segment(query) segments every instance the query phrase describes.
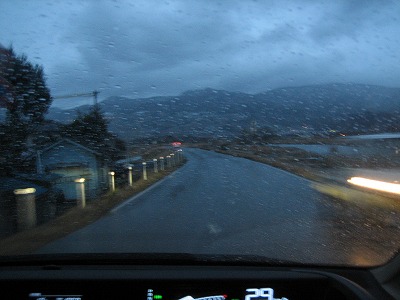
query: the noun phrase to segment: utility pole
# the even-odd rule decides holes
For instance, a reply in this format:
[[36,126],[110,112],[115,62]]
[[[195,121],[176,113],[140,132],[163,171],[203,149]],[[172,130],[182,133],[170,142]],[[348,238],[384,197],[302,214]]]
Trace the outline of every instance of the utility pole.
[[97,106],[98,102],[98,98],[97,97],[100,92],[96,90],[94,90],[93,93],[94,101],[94,105]]

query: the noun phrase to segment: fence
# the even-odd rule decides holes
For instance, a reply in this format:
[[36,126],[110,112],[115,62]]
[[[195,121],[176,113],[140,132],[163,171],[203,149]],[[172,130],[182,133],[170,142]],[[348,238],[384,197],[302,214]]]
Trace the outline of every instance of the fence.
[[[2,195],[0,203],[0,239],[19,231],[29,229],[46,222],[64,213],[70,208],[77,206],[83,208],[91,201],[95,201],[88,191],[90,181],[83,178],[68,179],[69,183],[75,185],[76,201],[66,200],[61,191],[56,188],[51,188],[44,194],[37,196],[35,188],[29,188],[14,190],[13,194]],[[150,174],[155,173],[161,173],[169,170],[182,163],[184,159],[182,151],[178,151],[165,157],[155,158],[151,160],[116,166],[108,174],[108,192],[115,192],[120,186],[127,186],[134,187],[136,182],[140,179],[148,180]]]

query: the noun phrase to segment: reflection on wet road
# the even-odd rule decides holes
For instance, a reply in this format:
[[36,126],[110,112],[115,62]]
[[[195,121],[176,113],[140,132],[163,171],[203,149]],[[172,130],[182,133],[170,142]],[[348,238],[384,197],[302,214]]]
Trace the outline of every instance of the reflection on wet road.
[[248,160],[196,149],[186,149],[185,154],[189,160],[186,165],[162,182],[139,197],[125,203],[100,220],[60,240],[53,242],[41,249],[39,253],[126,252],[147,252],[213,254],[260,255],[273,258],[307,263],[373,265],[382,263],[390,258],[400,246],[400,217],[398,213],[374,208],[358,208],[323,195],[312,189],[309,181],[272,167]]

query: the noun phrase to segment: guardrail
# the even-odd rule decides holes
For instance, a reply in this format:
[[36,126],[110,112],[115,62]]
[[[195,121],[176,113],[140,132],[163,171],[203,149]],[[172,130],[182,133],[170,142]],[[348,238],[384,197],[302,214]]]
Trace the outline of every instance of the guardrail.
[[[147,180],[151,174],[156,174],[168,171],[183,162],[184,156],[182,151],[178,151],[165,157],[161,157],[120,166],[117,170],[110,170],[108,173],[108,192],[112,193],[116,191],[118,186],[127,185],[133,188],[138,179]],[[15,230],[18,231],[29,229],[35,227],[41,223],[41,216],[46,208],[43,207],[43,199],[37,196],[35,188],[29,188],[19,189],[14,191],[14,203],[11,208],[15,210],[15,221],[9,219],[9,222],[16,222],[16,226]],[[68,178],[68,182],[75,183],[76,191],[76,204],[70,202],[69,207],[76,206],[83,208],[87,205],[87,186],[90,182],[89,178],[79,177],[81,178]],[[0,231],[2,230],[0,225]]]
[[[140,178],[146,181],[148,180],[149,173],[157,173],[169,170],[180,164],[184,159],[183,151],[181,149],[164,157],[154,158],[150,160],[138,161],[131,163],[127,160],[124,165],[115,167],[116,170],[110,170],[108,173],[108,181],[109,191],[115,192],[117,187],[117,180],[120,184],[134,186],[135,178],[135,175],[139,175],[136,178]],[[79,206],[86,202],[84,191],[85,191],[85,178],[81,178],[76,182],[79,188],[77,186],[77,198],[79,202]]]

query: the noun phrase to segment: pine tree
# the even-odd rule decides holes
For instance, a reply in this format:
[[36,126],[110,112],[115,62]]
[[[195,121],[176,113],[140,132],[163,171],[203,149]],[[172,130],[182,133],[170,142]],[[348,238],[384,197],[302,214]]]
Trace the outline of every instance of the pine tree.
[[124,142],[117,138],[108,131],[108,122],[98,104],[91,108],[89,112],[85,114],[79,113],[76,119],[72,123],[65,126],[63,135],[101,154],[105,160],[112,161],[118,158],[121,152],[125,150],[125,146]]

